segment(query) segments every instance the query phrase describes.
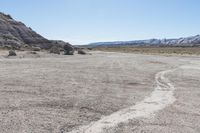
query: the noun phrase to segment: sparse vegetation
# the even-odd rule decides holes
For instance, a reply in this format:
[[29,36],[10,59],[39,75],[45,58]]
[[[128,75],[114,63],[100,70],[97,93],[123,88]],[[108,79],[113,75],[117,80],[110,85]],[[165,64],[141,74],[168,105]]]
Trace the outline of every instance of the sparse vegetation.
[[9,45],[5,45],[1,48],[7,50],[11,50],[12,48],[13,47]]
[[132,53],[136,53],[153,54],[175,54],[186,55],[184,54],[189,55],[200,55],[200,47],[135,47],[125,46],[123,47],[101,47],[95,48],[93,49],[102,51],[111,52],[117,52]]
[[30,51],[30,52],[27,53],[30,54],[34,54],[34,55],[38,53],[34,51]]

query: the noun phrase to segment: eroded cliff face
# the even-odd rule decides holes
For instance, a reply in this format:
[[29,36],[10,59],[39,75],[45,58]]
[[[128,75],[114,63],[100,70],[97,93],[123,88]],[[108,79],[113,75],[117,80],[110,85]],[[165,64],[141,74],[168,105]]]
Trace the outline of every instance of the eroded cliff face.
[[41,47],[42,48],[47,49],[53,46],[51,45],[55,45],[53,44],[55,43],[45,38],[38,34],[30,28],[26,26],[26,25],[21,22],[14,20],[10,15],[6,15],[6,14],[0,12],[0,46],[10,45],[13,46],[20,46],[18,47],[25,45]]

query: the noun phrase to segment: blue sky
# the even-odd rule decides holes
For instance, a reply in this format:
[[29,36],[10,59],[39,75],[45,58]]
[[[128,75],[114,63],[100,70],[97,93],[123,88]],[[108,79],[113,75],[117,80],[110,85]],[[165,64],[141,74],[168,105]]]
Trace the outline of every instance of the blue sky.
[[48,39],[53,39],[64,40],[76,44],[84,44],[92,42],[105,41],[128,40],[133,40],[155,38],[172,38],[188,36],[200,34],[200,0],[0,0],[0,11],[10,14],[16,19],[21,21]]

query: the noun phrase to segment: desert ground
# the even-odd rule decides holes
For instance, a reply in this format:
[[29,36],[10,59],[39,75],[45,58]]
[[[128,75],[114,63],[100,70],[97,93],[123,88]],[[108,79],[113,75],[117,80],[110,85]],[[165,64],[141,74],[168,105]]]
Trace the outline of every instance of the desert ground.
[[171,56],[165,55],[154,55],[127,53],[105,52],[95,51],[87,55],[80,55],[76,54],[72,56],[56,55],[49,54],[46,52],[38,52],[36,55],[29,52],[18,52],[18,57],[6,57],[8,51],[0,51],[0,132],[3,133],[200,133],[200,56],[194,55],[195,56],[175,55]]

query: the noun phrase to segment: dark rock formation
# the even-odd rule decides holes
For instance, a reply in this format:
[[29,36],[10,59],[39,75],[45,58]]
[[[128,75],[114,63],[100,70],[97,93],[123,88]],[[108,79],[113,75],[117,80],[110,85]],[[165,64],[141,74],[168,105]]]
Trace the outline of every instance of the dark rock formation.
[[64,55],[73,55],[74,53],[74,48],[72,47],[73,46],[68,43],[66,43],[63,47],[64,51]]
[[22,47],[25,45],[27,45],[31,47],[39,47],[43,49],[50,49],[53,45],[63,46],[65,42],[61,41],[52,41],[45,38],[38,34],[30,28],[21,22],[14,20],[11,16],[0,12],[0,47],[7,45],[18,47]]
[[16,56],[17,55],[15,51],[14,50],[10,50],[9,53],[8,57],[9,56]]
[[48,48],[52,46],[51,42],[40,35],[38,34],[30,28],[26,27],[26,25],[21,22],[16,21],[9,15],[5,15],[7,14],[0,13],[0,45],[11,45],[20,47],[21,46],[24,44],[30,44],[33,46],[37,46],[43,48]]

